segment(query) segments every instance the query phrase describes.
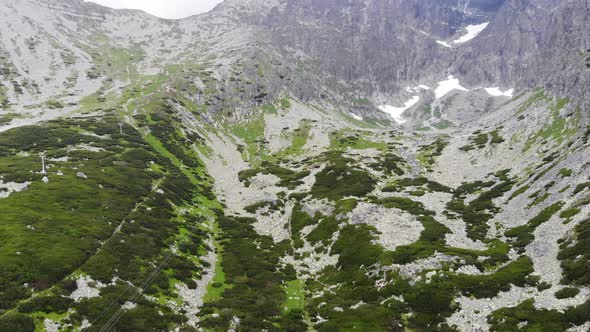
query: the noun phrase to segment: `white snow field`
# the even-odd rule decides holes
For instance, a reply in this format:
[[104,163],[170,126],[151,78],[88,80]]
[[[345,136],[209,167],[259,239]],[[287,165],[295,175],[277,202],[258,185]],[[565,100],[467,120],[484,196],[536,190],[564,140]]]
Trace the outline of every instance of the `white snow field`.
[[449,75],[447,80],[439,82],[437,86],[434,91],[436,99],[439,99],[443,97],[450,92],[454,90],[469,91],[471,91],[464,87],[460,85],[459,79],[455,78],[453,75]]
[[408,121],[402,117],[402,113],[413,106],[419,102],[420,98],[419,96],[413,96],[411,99],[404,103],[404,107],[399,107],[388,105],[384,105],[377,107],[382,111],[391,115],[394,120],[399,124],[402,124]]
[[480,24],[467,26],[464,30],[466,32],[462,36],[452,41],[448,42],[437,40],[436,42],[440,45],[445,47],[450,48],[457,45],[463,44],[473,39],[479,35],[483,31],[486,29],[490,22],[485,22]]

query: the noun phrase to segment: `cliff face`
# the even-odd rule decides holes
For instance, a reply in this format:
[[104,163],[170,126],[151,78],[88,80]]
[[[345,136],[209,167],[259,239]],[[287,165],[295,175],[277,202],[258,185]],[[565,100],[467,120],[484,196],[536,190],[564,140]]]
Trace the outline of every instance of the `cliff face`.
[[544,86],[560,94],[571,94],[575,97],[583,97],[578,85],[589,80],[583,52],[590,47],[590,14],[588,1],[534,1],[515,0],[505,2],[486,31],[461,53],[457,60],[455,68],[468,77],[471,82],[476,82],[484,77],[509,85],[515,85],[523,87]]
[[[97,90],[101,83],[87,81],[87,73],[95,71],[105,56],[105,43],[110,48],[134,48],[142,55],[137,68],[145,73],[159,71],[163,63],[201,62],[208,58],[224,58],[225,66],[241,58],[246,66],[255,67],[273,60],[271,72],[283,72],[267,81],[279,93],[282,89],[292,90],[302,98],[318,98],[321,93],[314,94],[301,85],[294,63],[305,62],[308,68],[353,86],[342,89],[315,78],[319,85],[328,85],[338,93],[352,94],[398,96],[406,85],[435,84],[453,73],[471,87],[495,85],[505,88],[527,88],[542,86],[559,94],[570,94],[578,99],[583,97],[583,85],[589,81],[584,53],[590,46],[589,1],[517,0],[445,0],[441,1],[419,0],[324,0],[226,1],[209,13],[177,21],[159,19],[138,11],[117,11],[82,1],[8,0],[0,4],[0,51],[5,75],[0,79],[5,88],[3,94],[15,104],[43,102],[59,94],[64,82],[75,85],[75,94],[87,94]],[[485,27],[470,35],[470,29],[476,26]],[[21,93],[13,93],[15,80]],[[277,80],[278,76],[292,78]]]
[[[578,54],[589,47],[589,24],[588,1],[548,1],[526,0],[492,1],[336,1],[287,0],[272,11],[265,23],[272,33],[276,45],[304,51],[320,61],[322,68],[346,80],[368,80],[375,89],[394,91],[408,82],[425,81],[444,77],[448,71],[460,75],[473,86],[491,83],[507,87],[520,87],[545,86],[559,93],[571,93],[581,97],[572,82],[586,81],[584,72],[585,60]],[[450,48],[436,42],[456,39],[465,33],[463,27],[485,23],[490,23],[476,38]]]
[[321,61],[322,68],[347,80],[367,79],[377,87],[394,88],[398,82],[417,80],[428,75],[427,69],[435,67],[444,67],[444,63],[449,62],[451,52],[438,44],[435,40],[445,40],[460,32],[461,28],[467,25],[485,22],[492,14],[451,1],[323,1],[288,0],[280,7],[273,10],[266,23],[271,30],[276,44],[302,50]]

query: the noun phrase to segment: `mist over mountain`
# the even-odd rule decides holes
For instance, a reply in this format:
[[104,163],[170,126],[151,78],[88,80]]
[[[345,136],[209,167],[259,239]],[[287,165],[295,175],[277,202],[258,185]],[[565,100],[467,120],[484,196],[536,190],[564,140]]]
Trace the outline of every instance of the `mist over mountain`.
[[590,83],[590,1],[578,0],[226,0],[209,12],[178,20],[161,19],[138,10],[116,10],[80,0],[2,0],[0,10],[0,331],[588,331],[590,327],[590,131],[588,87]]

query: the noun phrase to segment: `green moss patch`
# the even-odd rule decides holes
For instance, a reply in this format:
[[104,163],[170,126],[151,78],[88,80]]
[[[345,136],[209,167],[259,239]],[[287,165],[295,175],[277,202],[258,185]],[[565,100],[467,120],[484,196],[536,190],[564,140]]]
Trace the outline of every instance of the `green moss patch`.
[[316,180],[311,191],[312,196],[318,199],[322,199],[326,198],[333,201],[337,201],[348,196],[363,197],[374,189],[375,185],[375,180],[367,172],[353,166],[353,160],[343,157],[339,152],[330,152],[326,156],[327,165],[323,170],[316,174]]
[[524,248],[534,240],[534,232],[537,227],[546,222],[563,207],[564,203],[562,202],[558,202],[544,209],[536,216],[530,220],[527,224],[513,228],[505,232],[506,237],[512,238],[511,242],[514,247],[519,248],[522,252]]
[[369,140],[363,136],[362,132],[357,132],[352,134],[342,131],[338,131],[330,134],[331,149],[336,150],[356,149],[357,150],[370,149],[374,149],[383,150],[387,149],[387,143],[381,142],[377,142]]
[[303,183],[301,179],[309,175],[310,171],[304,171],[296,172],[291,170],[266,161],[264,161],[259,168],[244,170],[238,173],[239,180],[244,183],[244,185],[248,187],[252,178],[259,174],[271,174],[280,178],[280,180],[277,184],[278,186],[285,187],[292,190]]
[[419,154],[417,159],[423,166],[432,171],[432,167],[436,162],[436,158],[441,155],[446,146],[449,144],[445,137],[441,137],[437,139],[432,143],[427,145],[420,146]]
[[426,209],[422,203],[413,200],[408,198],[402,197],[387,197],[385,198],[379,199],[375,202],[382,205],[387,208],[396,208],[417,216],[424,215],[422,216],[430,215],[434,215],[434,212]]
[[[493,199],[500,197],[506,192],[510,191],[515,182],[507,176],[507,171],[501,171],[495,175],[501,182],[493,186],[495,182],[491,181],[485,182],[480,181],[464,184],[455,190],[453,200],[448,203],[446,213],[448,217],[453,218],[461,217],[467,226],[467,235],[474,240],[484,240],[487,234],[489,227],[487,223],[499,210],[493,203]],[[475,193],[481,189],[490,187],[490,189],[481,193],[478,197],[468,203],[464,201],[465,195]]]
[[556,310],[538,309],[535,307],[533,299],[528,299],[515,307],[503,308],[495,311],[487,317],[491,326],[490,331],[564,331],[573,326],[581,325],[590,319],[590,301],[576,307],[571,307],[562,312]]
[[565,287],[560,290],[556,292],[555,291],[555,296],[557,299],[561,299],[570,298],[574,297],[580,293],[580,291],[578,288],[572,287]]
[[[248,330],[274,330],[281,324],[293,323],[286,317],[282,317],[287,299],[283,284],[287,280],[291,280],[290,274],[286,274],[278,269],[279,259],[288,249],[288,245],[279,244],[275,245],[271,237],[259,235],[252,226],[254,219],[233,217],[228,217],[218,212],[218,220],[221,232],[221,243],[224,248],[222,255],[222,264],[227,283],[233,286],[224,290],[220,299],[206,303],[201,313],[203,327],[214,330],[225,330],[229,328],[231,323],[231,317],[236,316],[240,317],[240,328]],[[210,315],[219,312],[219,316]]]
[[586,219],[575,226],[573,236],[564,240],[560,246],[560,251],[558,255],[558,259],[561,260],[561,265],[564,273],[563,282],[567,284],[583,285],[586,286],[590,285],[590,219]]
[[404,190],[409,187],[417,187],[426,190],[430,192],[441,192],[450,193],[454,191],[450,188],[439,183],[428,179],[425,177],[417,177],[415,178],[405,178],[397,180],[391,184],[386,186],[381,190],[384,192],[400,192]]

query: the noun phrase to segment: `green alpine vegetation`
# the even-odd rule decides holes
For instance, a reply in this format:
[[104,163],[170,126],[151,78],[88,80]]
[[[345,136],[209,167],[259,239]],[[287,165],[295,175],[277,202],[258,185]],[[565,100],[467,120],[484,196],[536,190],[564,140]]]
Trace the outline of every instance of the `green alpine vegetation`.
[[137,10],[118,10],[82,1],[0,0],[0,267],[0,332],[160,332],[231,331],[342,332],[585,331],[590,323],[590,127],[588,83],[590,58],[586,33],[590,28],[586,1],[562,1],[556,6],[512,1],[299,1],[225,0],[209,12],[194,16],[186,7],[177,6],[182,19],[165,19]]

